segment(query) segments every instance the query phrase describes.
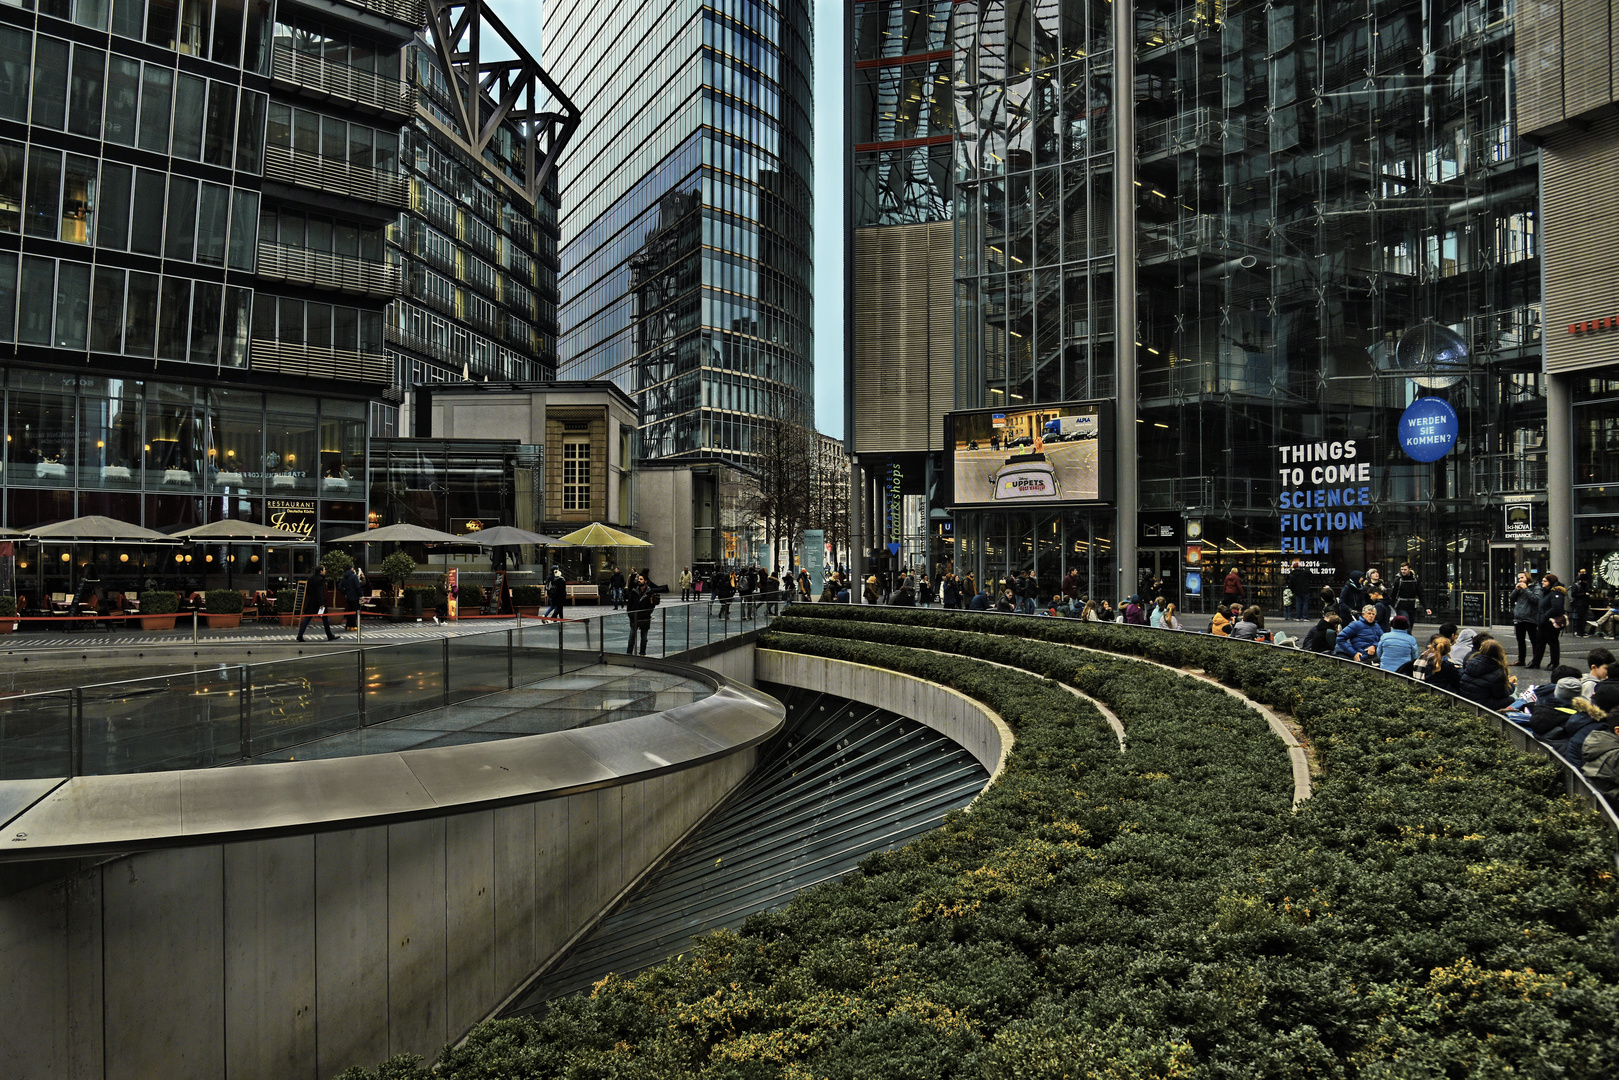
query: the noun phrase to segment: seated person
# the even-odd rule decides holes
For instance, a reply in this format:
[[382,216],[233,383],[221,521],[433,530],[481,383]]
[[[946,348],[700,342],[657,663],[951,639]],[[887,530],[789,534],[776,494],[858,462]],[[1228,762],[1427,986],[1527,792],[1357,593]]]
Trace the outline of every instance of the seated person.
[[1251,606],[1240,612],[1240,619],[1230,628],[1229,637],[1235,640],[1258,640],[1264,628],[1263,614],[1257,606]]
[[1420,652],[1418,642],[1409,632],[1409,619],[1403,615],[1396,615],[1391,618],[1391,629],[1378,641],[1379,666],[1384,670],[1410,675]]
[[1584,742],[1581,766],[1582,773],[1597,790],[1605,794],[1610,794],[1619,788],[1619,714],[1609,714],[1591,731]]
[[1606,648],[1599,647],[1590,651],[1587,656],[1588,674],[1582,677],[1582,697],[1591,698],[1595,691],[1597,684],[1609,678],[1615,658],[1613,653]]
[[1540,738],[1549,740],[1560,740],[1568,737],[1570,724],[1579,725],[1579,719],[1585,715],[1573,704],[1580,696],[1580,681],[1577,676],[1561,678],[1556,684],[1553,693],[1531,703],[1528,712],[1527,726]]
[[1384,634],[1377,622],[1377,608],[1371,604],[1365,604],[1361,611],[1361,617],[1340,630],[1336,637],[1334,651],[1336,655],[1349,657],[1357,661],[1371,662],[1376,657],[1378,644]]
[[1459,691],[1460,679],[1460,667],[1450,658],[1451,640],[1441,633],[1430,638],[1427,651],[1413,666],[1413,674],[1438,688],[1454,692]]
[[1307,632],[1300,646],[1303,650],[1319,653],[1329,653],[1334,649],[1338,632],[1341,627],[1341,621],[1336,612],[1328,610],[1311,630]]
[[1211,620],[1210,633],[1216,636],[1229,637],[1232,629],[1240,619],[1241,613],[1241,604],[1232,604],[1228,613],[1225,608],[1217,608]]
[[968,608],[969,610],[978,611],[986,611],[991,609],[991,601],[988,593],[985,589],[980,589],[970,602]]
[[1516,677],[1511,675],[1504,650],[1499,642],[1492,639],[1479,651],[1469,658],[1462,668],[1458,692],[1462,697],[1493,710],[1506,709],[1512,702]]

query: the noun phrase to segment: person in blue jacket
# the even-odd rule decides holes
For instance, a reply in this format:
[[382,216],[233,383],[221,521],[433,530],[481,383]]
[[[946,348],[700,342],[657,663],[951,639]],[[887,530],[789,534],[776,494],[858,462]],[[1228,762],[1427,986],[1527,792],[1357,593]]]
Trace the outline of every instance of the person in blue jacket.
[[1336,636],[1335,654],[1352,658],[1357,661],[1371,661],[1376,657],[1379,642],[1383,636],[1381,628],[1377,623],[1377,609],[1372,605],[1368,604],[1362,607],[1360,618],[1346,625]]
[[1409,674],[1421,651],[1418,642],[1409,632],[1409,618],[1403,615],[1392,616],[1390,631],[1382,636],[1377,645],[1379,667],[1385,670]]

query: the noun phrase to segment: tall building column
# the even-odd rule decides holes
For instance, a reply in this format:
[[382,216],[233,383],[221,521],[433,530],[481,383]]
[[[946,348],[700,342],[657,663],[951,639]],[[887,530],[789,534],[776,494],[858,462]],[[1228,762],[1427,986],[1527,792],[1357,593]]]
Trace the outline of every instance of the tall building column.
[[1574,473],[1572,399],[1568,374],[1548,373],[1546,377],[1548,533],[1549,552],[1548,569],[1566,582],[1573,583],[1579,569],[1575,560],[1572,487]]
[[861,585],[864,577],[865,553],[868,547],[866,528],[865,470],[860,466],[858,458],[852,458],[850,468],[849,498],[850,560],[850,585],[851,603],[861,603]]
[[1137,554],[1138,481],[1136,351],[1136,232],[1134,87],[1134,2],[1119,0],[1113,4],[1115,163],[1114,197],[1116,348],[1116,498],[1115,547],[1118,579],[1113,590],[1117,599],[1128,595],[1135,581]]

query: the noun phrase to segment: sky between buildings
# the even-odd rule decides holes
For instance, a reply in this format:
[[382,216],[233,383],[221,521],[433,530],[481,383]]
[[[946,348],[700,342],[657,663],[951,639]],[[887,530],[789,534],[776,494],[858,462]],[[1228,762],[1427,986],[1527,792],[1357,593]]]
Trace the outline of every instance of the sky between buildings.
[[[815,184],[814,231],[814,310],[816,425],[821,432],[841,438],[844,431],[843,400],[843,144],[843,88],[841,74],[844,48],[842,6],[848,0],[814,0],[815,19],[813,51],[814,73]],[[545,63],[541,38],[542,8],[540,0],[487,0],[498,16],[528,48]],[[591,107],[589,102],[575,101],[582,110]]]

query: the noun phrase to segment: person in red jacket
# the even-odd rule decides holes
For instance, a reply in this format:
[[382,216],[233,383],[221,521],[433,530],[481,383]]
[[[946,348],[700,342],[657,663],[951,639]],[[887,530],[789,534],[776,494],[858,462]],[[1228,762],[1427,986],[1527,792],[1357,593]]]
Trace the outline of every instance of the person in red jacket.
[[1226,606],[1246,599],[1246,592],[1242,580],[1235,567],[1231,565],[1228,569],[1224,580],[1223,593]]

